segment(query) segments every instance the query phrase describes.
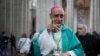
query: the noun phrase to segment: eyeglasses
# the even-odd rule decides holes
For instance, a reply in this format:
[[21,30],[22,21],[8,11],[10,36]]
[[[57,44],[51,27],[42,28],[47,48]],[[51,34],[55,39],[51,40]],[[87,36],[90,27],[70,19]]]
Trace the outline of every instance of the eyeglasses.
[[60,18],[63,18],[65,16],[62,14],[55,14],[54,17],[57,18],[60,16]]

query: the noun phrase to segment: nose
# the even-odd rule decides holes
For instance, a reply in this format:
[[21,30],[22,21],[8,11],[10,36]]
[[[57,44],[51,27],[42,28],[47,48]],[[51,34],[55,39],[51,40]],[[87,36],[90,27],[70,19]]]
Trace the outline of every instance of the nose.
[[59,15],[58,20],[61,20],[61,17]]
[[59,16],[57,19],[57,20],[62,21],[64,19]]

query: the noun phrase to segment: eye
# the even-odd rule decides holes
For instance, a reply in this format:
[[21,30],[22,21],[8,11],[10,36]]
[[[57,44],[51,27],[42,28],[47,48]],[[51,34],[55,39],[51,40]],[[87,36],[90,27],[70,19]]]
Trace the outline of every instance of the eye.
[[53,16],[57,18],[59,15],[57,14]]
[[63,18],[65,16],[62,14],[55,14],[54,17],[58,18],[60,15],[60,18]]
[[63,18],[65,16],[62,14],[61,13],[60,18]]

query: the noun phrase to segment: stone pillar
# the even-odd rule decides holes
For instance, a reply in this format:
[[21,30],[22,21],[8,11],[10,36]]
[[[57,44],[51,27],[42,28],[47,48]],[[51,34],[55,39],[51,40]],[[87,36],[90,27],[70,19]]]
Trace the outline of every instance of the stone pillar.
[[[98,4],[99,10],[99,19],[98,22],[99,20],[98,24],[100,24],[100,0],[98,0],[99,6]],[[98,31],[100,32],[100,27],[99,25]]]
[[72,0],[68,0],[66,1],[67,3],[67,9],[66,14],[67,12],[67,18],[66,16],[67,20],[66,18],[66,24],[70,27],[75,31],[76,31],[76,25],[77,27],[76,18],[74,18],[74,1]]
[[97,21],[97,10],[96,12],[97,8],[96,4],[98,4],[96,2],[97,0],[96,1],[94,0],[94,21],[93,19],[94,23],[93,22],[94,28],[93,26],[94,29],[92,30],[96,30],[97,26],[96,27],[97,23],[96,25],[97,22],[96,19]]
[[94,27],[93,24],[94,15],[93,17],[94,7],[94,0],[91,0],[90,5],[90,16],[89,25],[89,29],[91,30],[89,30],[91,33]]
[[27,33],[28,37],[31,32],[31,22],[32,24],[31,12],[29,6],[29,1],[31,0],[0,0],[2,1],[0,5],[0,16],[1,14],[0,21],[0,26],[1,24],[0,28],[0,32],[4,31],[8,34],[13,33],[16,37],[20,37],[23,33]]
[[100,32],[100,16],[99,18],[100,15],[99,10],[100,12],[99,0],[97,0],[96,3],[97,9],[96,10],[97,14],[96,12],[97,21],[96,19],[97,23],[96,24],[98,25],[96,25],[97,31],[98,32]]
[[32,31],[32,14],[30,6],[31,8],[32,6],[31,7],[29,2],[32,0],[28,0],[26,1],[27,3],[27,13],[26,11],[27,17],[27,31],[28,35],[30,35]]
[[74,25],[72,29],[73,29],[76,34],[77,30],[77,23],[78,25],[77,20],[77,8],[74,8],[74,13],[73,11],[74,16],[75,17],[71,20],[74,21],[73,25]]
[[46,7],[45,9],[46,3],[45,5],[45,0],[37,0],[37,6],[36,11],[37,9],[36,16],[36,31],[40,30],[39,29],[44,27],[45,25],[45,11]]
[[[4,8],[5,4],[5,0],[1,0],[0,7],[0,20],[1,22],[0,23],[1,27],[0,25],[0,30],[1,32],[4,31],[4,25],[3,27],[4,23],[4,15],[3,17],[4,13],[5,9],[4,11],[5,7]],[[2,18],[3,18],[3,19],[2,20]]]
[[99,15],[100,16],[99,10],[100,12],[99,4],[99,0],[91,0],[90,15],[90,32],[94,31],[92,30],[97,30],[95,31],[100,32],[100,25],[99,27],[100,23],[100,21],[99,23],[100,19]]
[[13,0],[10,0],[10,34],[12,31],[12,11],[13,13],[12,8],[13,5],[12,4]]

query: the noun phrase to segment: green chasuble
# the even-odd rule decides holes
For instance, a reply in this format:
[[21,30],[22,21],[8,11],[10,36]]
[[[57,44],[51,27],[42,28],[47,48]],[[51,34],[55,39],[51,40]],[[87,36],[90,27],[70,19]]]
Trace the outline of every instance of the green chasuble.
[[[73,51],[74,52],[76,56],[83,56],[84,52],[81,44],[75,35],[70,28],[69,28],[63,24],[62,25],[61,31],[62,33],[62,38],[61,36],[62,40],[62,53],[67,53],[69,51]],[[34,39],[32,43],[33,47],[34,55],[32,56],[41,56],[40,48],[39,43],[39,38],[42,33],[44,30],[40,30],[38,35],[37,35],[36,39]],[[48,43],[47,41],[46,43]]]

